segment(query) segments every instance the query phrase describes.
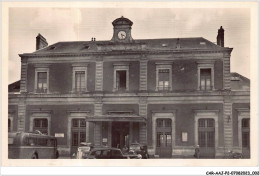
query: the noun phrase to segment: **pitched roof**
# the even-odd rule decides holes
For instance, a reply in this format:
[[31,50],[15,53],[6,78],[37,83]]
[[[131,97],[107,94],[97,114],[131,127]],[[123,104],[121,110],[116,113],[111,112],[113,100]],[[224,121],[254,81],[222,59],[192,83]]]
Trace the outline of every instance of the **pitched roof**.
[[250,90],[250,80],[247,78],[235,72],[232,72],[231,75],[231,90],[240,91]]
[[201,37],[197,38],[179,38],[157,39],[145,39],[135,40],[131,43],[118,43],[110,41],[81,41],[63,42],[59,42],[34,52],[32,54],[40,54],[63,53],[81,53],[92,52],[103,51],[99,49],[98,50],[99,46],[110,46],[125,45],[129,45],[134,46],[143,45],[142,50],[180,50],[189,49],[200,50],[198,49],[207,50],[220,50],[227,49],[227,48],[219,46]]
[[20,80],[17,81],[8,85],[8,92],[19,92],[20,90]]

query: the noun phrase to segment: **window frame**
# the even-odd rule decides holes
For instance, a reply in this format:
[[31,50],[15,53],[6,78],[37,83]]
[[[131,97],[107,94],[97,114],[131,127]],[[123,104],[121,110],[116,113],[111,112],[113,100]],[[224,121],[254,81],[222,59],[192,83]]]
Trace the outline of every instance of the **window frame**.
[[[13,114],[12,113],[8,113],[8,121],[9,119],[11,124],[10,125],[10,131],[7,132],[11,132],[15,129],[13,129],[14,123],[13,125],[14,121],[13,122],[14,119]],[[8,125],[8,129],[9,131],[9,127]]]
[[[172,91],[172,62],[159,62],[155,63],[156,65],[156,87],[155,91]],[[168,90],[160,90],[159,87],[159,70],[165,70],[168,69],[169,71],[169,86]]]
[[119,91],[118,87],[117,86],[117,71],[126,71],[126,87],[125,91],[129,91],[129,63],[116,63],[118,64],[113,64],[114,68],[114,74],[113,78],[114,76],[113,83],[113,91]]
[[214,141],[215,147],[215,152],[219,145],[219,123],[218,118],[219,114],[219,110],[194,110],[194,127],[195,141],[195,145],[197,146],[199,142],[199,128],[203,128],[201,127],[199,127],[199,119],[209,119],[210,116],[210,119],[214,119],[214,127],[210,127],[210,128],[214,128],[215,132],[215,143]]
[[[198,62],[197,72],[198,78],[197,86],[197,90],[204,91],[210,91],[215,90],[214,81],[214,65],[213,61],[209,62],[204,62],[200,61],[202,62]],[[211,69],[211,89],[207,90],[208,89],[202,90],[200,85],[201,83],[201,69]],[[205,83],[206,85],[206,82]]]
[[[88,91],[87,86],[88,85],[87,82],[87,74],[88,76],[87,72],[88,68],[87,70],[88,64],[83,64],[85,66],[82,66],[82,64],[73,64],[73,66],[72,64],[73,68],[72,73],[73,71],[72,78],[72,92],[86,92]],[[84,72],[85,74],[85,89],[83,88],[82,87],[81,91],[78,91],[76,88],[76,72]]]
[[[252,123],[250,119],[250,109],[248,108],[236,108],[236,110],[238,113],[238,144],[241,151],[242,151],[243,146],[242,145],[242,129],[243,131],[242,124],[242,120],[245,119],[249,119],[249,123]],[[251,128],[250,130],[251,124],[249,124],[249,133],[251,137],[250,131],[251,133]],[[251,148],[251,143],[250,146]]]
[[[81,134],[84,133],[84,138],[86,140],[82,142],[86,142],[87,138],[87,128],[86,130],[87,125],[85,119],[83,118],[72,118],[71,121],[71,145],[72,147],[79,146],[80,146],[81,140]],[[75,137],[74,139],[74,134],[77,134],[77,144],[75,145],[74,141]],[[81,122],[84,121],[85,123],[85,125],[83,126],[81,126]],[[76,121],[77,122],[77,126],[74,126],[74,122]]]
[[[48,123],[48,119],[46,118],[35,118],[33,121],[33,129],[35,132],[35,128],[36,129],[42,132],[42,133],[44,133],[40,130],[45,129],[47,132],[49,136],[48,130],[48,126],[49,124]],[[43,126],[44,124],[45,119],[47,122],[47,126]],[[40,126],[37,126],[35,125],[37,120]]]
[[47,127],[48,135],[52,134],[50,133],[51,127],[51,111],[34,111],[36,112],[32,112],[32,114],[30,118],[30,131],[33,131],[34,127],[34,120],[37,119],[47,119],[48,125]]
[[[49,93],[49,68],[45,68],[41,67],[43,68],[35,68],[35,76],[34,91],[36,93],[42,93],[40,94],[45,93],[43,94]],[[40,72],[46,72],[47,74],[47,91],[45,92],[38,92],[38,82],[39,78],[38,77],[38,73],[42,73]]]
[[[68,145],[70,149],[75,146],[72,146],[72,131],[73,133],[72,126],[72,122],[73,124],[72,120],[75,119],[85,119],[86,116],[89,116],[90,111],[67,111],[68,115],[67,134],[67,147]],[[86,121],[86,141],[89,141],[89,122]]]

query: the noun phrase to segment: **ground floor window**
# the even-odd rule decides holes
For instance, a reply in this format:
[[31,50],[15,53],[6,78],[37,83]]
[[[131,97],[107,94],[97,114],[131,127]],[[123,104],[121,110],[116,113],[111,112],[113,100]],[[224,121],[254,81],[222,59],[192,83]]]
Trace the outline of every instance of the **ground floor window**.
[[86,142],[86,121],[83,119],[72,119],[72,128],[71,126],[72,130],[71,129],[72,133],[72,146],[79,146],[81,142]]
[[200,147],[214,147],[215,145],[215,124],[214,119],[199,119],[198,123],[199,125],[199,139],[198,139]]
[[37,130],[44,134],[48,134],[48,119],[44,118],[36,118],[38,119],[34,119],[33,124],[33,131],[36,131]]
[[248,118],[244,118],[246,119],[242,119],[242,147],[245,148],[250,148],[250,119]]
[[11,130],[11,121],[12,120],[8,119],[8,132],[12,131]]

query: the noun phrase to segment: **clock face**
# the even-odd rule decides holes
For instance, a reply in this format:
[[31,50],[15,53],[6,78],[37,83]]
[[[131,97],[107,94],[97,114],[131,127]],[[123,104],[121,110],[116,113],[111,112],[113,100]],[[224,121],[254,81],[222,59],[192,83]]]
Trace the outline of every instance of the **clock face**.
[[122,40],[126,38],[126,32],[124,31],[119,31],[118,34],[118,38]]

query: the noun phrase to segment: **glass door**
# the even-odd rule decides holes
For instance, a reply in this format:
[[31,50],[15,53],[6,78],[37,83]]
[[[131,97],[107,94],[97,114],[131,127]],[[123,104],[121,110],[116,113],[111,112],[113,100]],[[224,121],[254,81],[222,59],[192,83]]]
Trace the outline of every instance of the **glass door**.
[[215,156],[215,123],[214,119],[199,119],[198,138],[198,142],[200,149],[200,157],[203,158],[214,158]]
[[157,119],[156,123],[157,137],[156,154],[158,154],[160,158],[171,158],[172,156],[172,123],[171,119]]

